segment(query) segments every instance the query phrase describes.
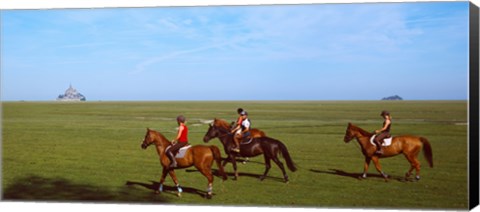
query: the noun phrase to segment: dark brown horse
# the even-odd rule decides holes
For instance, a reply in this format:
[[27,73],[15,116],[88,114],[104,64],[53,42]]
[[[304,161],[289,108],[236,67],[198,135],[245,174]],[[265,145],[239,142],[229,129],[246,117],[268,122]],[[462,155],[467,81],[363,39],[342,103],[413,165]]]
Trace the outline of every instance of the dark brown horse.
[[[195,145],[187,150],[184,157],[176,160],[178,165],[176,169],[188,168],[189,167],[194,166],[208,179],[208,185],[206,197],[211,198],[212,197],[213,181],[213,175],[211,169],[214,160],[216,162],[219,169],[219,173],[223,176],[223,180],[228,179],[221,164],[221,154],[219,149],[215,146]],[[182,191],[175,174],[174,169],[169,168],[170,161],[166,155],[165,150],[171,143],[161,133],[147,128],[147,132],[141,146],[145,150],[150,144],[155,144],[157,152],[159,156],[161,164],[163,168],[159,187],[157,193],[163,192],[163,183],[168,172],[177,187],[178,192],[178,196],[181,196]]]
[[275,162],[282,171],[285,182],[289,182],[283,163],[279,160],[278,155],[280,153],[282,154],[287,164],[287,166],[292,172],[296,171],[296,168],[285,145],[278,140],[267,137],[261,137],[253,138],[250,143],[240,145],[240,153],[233,152],[231,150],[233,143],[233,134],[230,133],[230,125],[223,120],[218,119],[214,119],[213,123],[210,125],[208,130],[204,137],[204,142],[207,142],[214,138],[218,138],[223,144],[225,152],[228,156],[227,161],[229,158],[232,162],[235,174],[234,180],[238,178],[238,174],[236,162],[236,156],[245,157],[254,157],[263,154],[264,156],[266,169],[264,173],[259,179],[264,180],[271,166],[271,159]]
[[363,155],[365,156],[364,170],[362,178],[366,178],[370,161],[373,161],[377,170],[384,178],[387,182],[388,176],[382,170],[378,159],[382,158],[391,157],[403,153],[411,165],[411,166],[405,177],[408,179],[415,168],[416,172],[416,180],[420,180],[420,163],[417,156],[422,148],[426,159],[431,167],[433,168],[432,149],[430,144],[426,138],[408,135],[400,136],[396,136],[392,138],[391,146],[382,147],[384,152],[382,155],[375,155],[376,146],[371,143],[370,139],[373,135],[373,133],[368,132],[350,123],[349,122],[344,139],[346,143],[350,141],[354,138],[358,141],[361,147]]
[[[266,137],[266,136],[265,132],[256,128],[252,128],[248,131],[251,133],[251,137],[255,138],[262,137]],[[224,160],[223,164],[221,165],[225,166],[226,164],[227,163],[232,161],[230,160]],[[236,138],[240,140],[242,139],[242,135],[238,134],[234,135],[236,136],[240,136]],[[229,127],[232,129],[234,128],[235,121],[234,123],[233,121]],[[243,162],[243,164],[247,164],[246,163],[249,159],[247,156]],[[224,124],[227,122],[223,123]]]

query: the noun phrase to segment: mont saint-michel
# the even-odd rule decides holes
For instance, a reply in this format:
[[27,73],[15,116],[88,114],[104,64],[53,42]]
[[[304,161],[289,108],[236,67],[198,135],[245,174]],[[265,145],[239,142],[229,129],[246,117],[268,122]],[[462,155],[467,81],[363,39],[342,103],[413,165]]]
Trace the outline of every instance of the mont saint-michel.
[[80,93],[74,88],[73,88],[71,84],[68,89],[65,92],[65,94],[61,94],[57,97],[57,101],[86,101],[86,97]]

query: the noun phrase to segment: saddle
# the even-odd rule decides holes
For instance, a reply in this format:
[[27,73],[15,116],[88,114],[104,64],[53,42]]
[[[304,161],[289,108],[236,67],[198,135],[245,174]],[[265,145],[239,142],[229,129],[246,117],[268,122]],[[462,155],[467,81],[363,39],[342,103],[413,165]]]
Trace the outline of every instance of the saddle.
[[248,144],[252,142],[254,138],[252,136],[249,140],[243,139],[242,140],[240,143],[240,145],[244,145]]
[[[190,144],[187,145],[179,149],[175,154],[175,158],[182,158],[184,157],[187,150],[192,147]],[[166,151],[172,147],[170,146],[169,146],[164,150]]]
[[[384,147],[389,146],[391,145],[393,136],[390,136],[390,137],[383,139],[382,146]],[[375,146],[377,145],[375,144],[374,140],[376,136],[377,135],[373,135],[370,139],[370,143]]]

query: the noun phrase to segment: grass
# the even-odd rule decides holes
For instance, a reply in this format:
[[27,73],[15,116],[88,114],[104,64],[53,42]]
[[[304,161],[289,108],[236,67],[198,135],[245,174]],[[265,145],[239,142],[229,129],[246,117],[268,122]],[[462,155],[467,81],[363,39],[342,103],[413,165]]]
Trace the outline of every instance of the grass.
[[[296,207],[459,209],[468,209],[467,156],[467,101],[338,101],[278,102],[260,101],[256,102],[85,102],[73,103],[51,102],[2,102],[2,195],[5,200],[74,202],[139,203],[202,205]],[[139,148],[147,127],[159,130],[168,138],[173,138],[176,130],[175,116],[182,113],[188,118],[189,136],[192,144],[203,144],[202,138],[208,128],[204,121],[217,117],[230,121],[236,118],[235,110],[238,106],[248,110],[253,126],[264,130],[268,135],[284,142],[299,170],[293,173],[288,171],[291,183],[283,184],[280,170],[274,164],[266,181],[259,181],[258,176],[264,172],[263,157],[251,158],[248,164],[239,164],[240,177],[238,181],[228,180],[224,182],[216,176],[214,183],[214,198],[206,201],[201,195],[206,189],[206,179],[193,168],[177,171],[177,175],[184,190],[183,198],[176,197],[171,179],[166,180],[166,192],[159,195],[153,194],[162,171],[154,148],[143,150]],[[405,158],[401,156],[381,160],[384,170],[392,178],[386,184],[372,166],[369,171],[369,179],[359,181],[357,177],[363,170],[363,157],[356,142],[345,144],[343,138],[347,124],[351,122],[369,131],[379,128],[382,122],[379,112],[385,109],[391,111],[394,123],[392,130],[395,135],[404,134],[420,135],[428,138],[432,144],[435,168],[429,168],[425,159],[421,155],[422,179],[417,182],[404,181],[403,177],[409,166]],[[229,163],[226,167],[228,174],[234,171]],[[216,138],[210,144],[222,146]]]

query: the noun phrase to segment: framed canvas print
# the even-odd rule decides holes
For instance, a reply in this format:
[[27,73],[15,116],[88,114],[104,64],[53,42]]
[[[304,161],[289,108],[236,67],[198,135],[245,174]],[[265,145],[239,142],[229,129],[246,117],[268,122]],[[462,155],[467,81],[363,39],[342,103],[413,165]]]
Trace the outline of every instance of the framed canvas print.
[[1,10],[1,137],[2,173],[1,196],[2,204],[18,203],[22,204],[41,203],[70,207],[85,206],[159,210],[175,210],[179,207],[236,211],[256,209],[295,210],[299,209],[436,210],[469,210],[478,206],[479,128],[478,3],[466,1],[421,2],[308,2],[245,2],[144,3],[138,5],[122,2],[87,6],[82,3],[47,7],[6,7]]

